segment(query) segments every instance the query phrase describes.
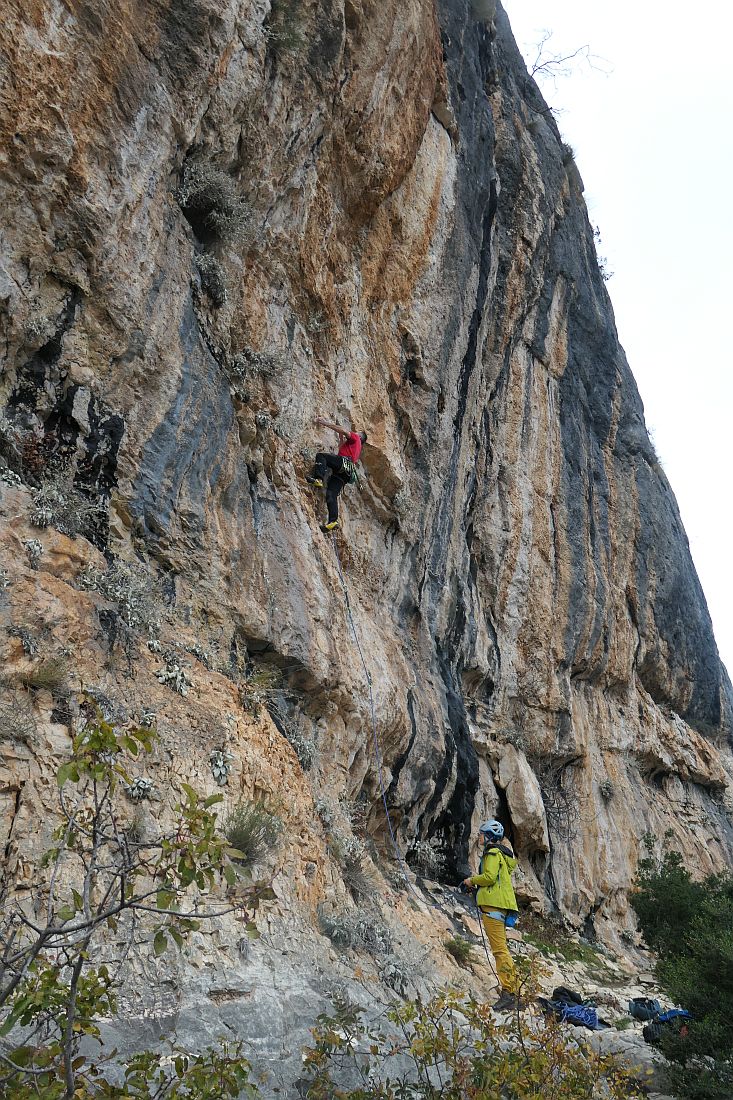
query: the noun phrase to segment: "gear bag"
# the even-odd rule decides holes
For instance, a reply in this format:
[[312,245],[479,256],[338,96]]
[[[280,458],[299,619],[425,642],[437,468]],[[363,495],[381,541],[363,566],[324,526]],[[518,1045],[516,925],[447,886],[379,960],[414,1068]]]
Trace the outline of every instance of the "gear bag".
[[628,1002],[629,1013],[633,1018],[644,1022],[653,1020],[657,1018],[661,1012],[661,1006],[659,1001],[655,999],[645,998],[634,998]]

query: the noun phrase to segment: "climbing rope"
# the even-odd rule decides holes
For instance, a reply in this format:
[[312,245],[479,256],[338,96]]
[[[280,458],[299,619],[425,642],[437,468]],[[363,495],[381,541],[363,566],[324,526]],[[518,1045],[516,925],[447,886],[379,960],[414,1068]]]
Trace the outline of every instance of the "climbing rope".
[[486,942],[483,920],[483,915],[478,904],[477,897],[475,893],[474,900],[481,936],[482,943],[489,967],[501,989],[501,984],[498,973],[489,952]]
[[[335,532],[332,532],[332,539],[337,568],[344,596],[346,611],[352,635],[359,655],[368,689],[369,695],[374,753],[381,794],[391,841],[397,860],[401,867],[405,881],[410,891],[422,905],[427,904],[417,891],[409,878],[407,865],[400,851],[391,820],[383,776],[383,765],[378,739],[372,681],[356,629],[346,584],[340,560]],[[482,915],[475,897],[474,897],[483,946],[489,967],[498,983],[499,978],[486,944]],[[441,909],[434,902],[430,908]]]
[[346,611],[352,635],[359,655],[368,689],[371,715],[372,735],[377,774],[391,842],[396,858],[402,870],[402,874],[409,889],[421,904],[426,904],[425,899],[421,897],[410,880],[408,867],[399,847],[392,823],[388,805],[386,789],[384,783],[382,758],[379,746],[372,681],[356,629],[346,584],[340,560],[335,532],[332,532],[332,539],[339,577],[344,595]]

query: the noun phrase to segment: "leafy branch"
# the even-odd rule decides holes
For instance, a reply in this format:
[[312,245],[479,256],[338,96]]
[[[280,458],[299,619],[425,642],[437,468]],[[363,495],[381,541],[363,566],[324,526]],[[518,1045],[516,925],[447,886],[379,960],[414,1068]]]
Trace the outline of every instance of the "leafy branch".
[[[216,806],[223,798],[218,794],[203,798],[190,786],[182,783],[180,800],[173,808],[173,825],[147,840],[131,840],[120,805],[120,783],[130,786],[129,762],[154,749],[156,733],[144,727],[119,730],[98,716],[73,736],[71,756],[57,771],[61,822],[52,835],[53,843],[37,866],[32,896],[5,898],[0,905],[0,1039],[22,1039],[0,1055],[0,1090],[12,1086],[14,1096],[64,1100],[81,1097],[194,1097],[238,1095],[246,1079],[247,1064],[241,1058],[209,1052],[196,1060],[182,1054],[170,1072],[154,1075],[155,1091],[140,1092],[142,1077],[158,1060],[158,1055],[141,1055],[128,1066],[125,1091],[115,1091],[88,1055],[89,1039],[100,1041],[99,1018],[116,1012],[115,988],[124,962],[133,944],[142,943],[158,957],[174,943],[181,949],[189,933],[235,909],[245,914],[247,935],[257,936],[254,914],[261,901],[274,896],[267,886],[253,882],[234,862],[240,854],[217,830]],[[116,975],[105,964],[90,966],[97,938],[111,932],[124,946]],[[201,908],[199,894],[224,887],[232,900],[215,908]],[[223,1083],[220,1092],[201,1091],[215,1062]]]
[[[499,1023],[488,1005],[452,991],[442,991],[427,1001],[418,1000],[395,1002],[378,1021],[369,1023],[363,1019],[363,1011],[343,997],[335,999],[333,1012],[320,1015],[312,1032],[313,1042],[303,1055],[308,1082],[306,1100],[380,1100],[485,1100],[508,1096],[515,1100],[582,1100],[602,1094],[610,1100],[641,1098],[642,1092],[634,1087],[631,1078],[616,1062],[566,1038],[557,1020],[544,1020],[518,1012]],[[361,1081],[356,1089],[339,1089],[336,1082],[348,1073]]]

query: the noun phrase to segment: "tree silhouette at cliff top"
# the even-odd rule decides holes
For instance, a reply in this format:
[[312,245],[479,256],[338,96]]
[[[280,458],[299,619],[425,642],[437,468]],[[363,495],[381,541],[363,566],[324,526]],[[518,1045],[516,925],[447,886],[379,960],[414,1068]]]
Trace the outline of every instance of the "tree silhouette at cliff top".
[[733,873],[711,875],[698,883],[693,880],[679,853],[669,851],[660,862],[650,857],[641,861],[637,892],[632,899],[646,943],[659,956],[656,969],[661,986],[678,1005],[690,1011],[694,1018],[685,1036],[672,1027],[661,1036],[660,1048],[671,1061],[669,1084],[675,1096],[689,1100],[729,1100],[733,1093]]

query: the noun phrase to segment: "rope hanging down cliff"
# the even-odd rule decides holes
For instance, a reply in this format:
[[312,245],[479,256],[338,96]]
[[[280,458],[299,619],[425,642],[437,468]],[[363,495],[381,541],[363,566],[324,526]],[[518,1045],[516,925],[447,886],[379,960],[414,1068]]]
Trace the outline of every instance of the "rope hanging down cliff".
[[375,762],[391,843],[397,860],[401,867],[404,878],[409,888],[421,904],[425,905],[425,900],[416,891],[410,879],[407,864],[400,851],[391,820],[384,781],[382,760],[378,740],[372,681],[356,629],[344,576],[340,560],[335,532],[333,532],[332,539],[339,577],[344,595],[346,611],[352,635],[359,655],[368,689],[370,705],[373,743]]
[[[378,739],[372,681],[356,629],[346,584],[340,560],[335,530],[332,537],[335,559],[344,596],[346,612],[352,634],[360,659],[369,694],[374,755],[379,784],[391,842],[396,858],[402,869],[404,879],[410,891],[423,907],[426,903],[425,898],[421,896],[415,888],[409,876],[408,866],[399,848],[391,820],[383,776],[383,768]],[[476,906],[483,946],[489,967],[498,981],[498,974],[490,956],[486,945],[480,911]],[[439,905],[432,903],[429,908],[440,909]]]

